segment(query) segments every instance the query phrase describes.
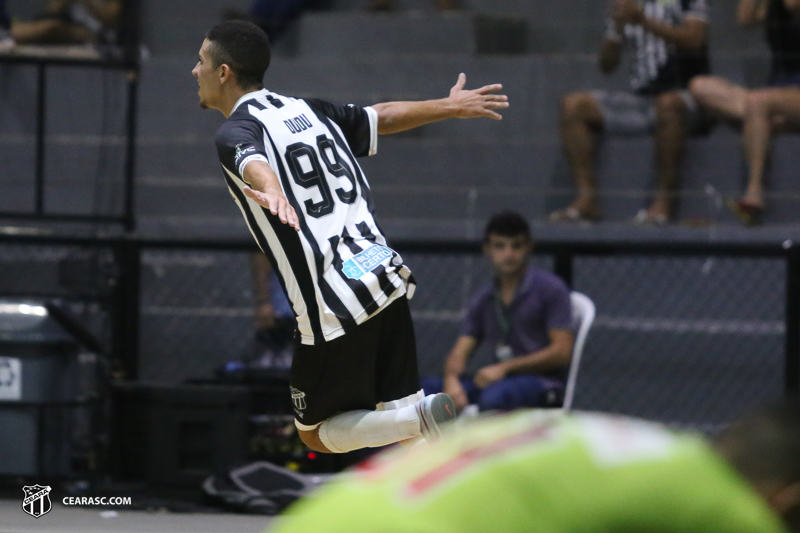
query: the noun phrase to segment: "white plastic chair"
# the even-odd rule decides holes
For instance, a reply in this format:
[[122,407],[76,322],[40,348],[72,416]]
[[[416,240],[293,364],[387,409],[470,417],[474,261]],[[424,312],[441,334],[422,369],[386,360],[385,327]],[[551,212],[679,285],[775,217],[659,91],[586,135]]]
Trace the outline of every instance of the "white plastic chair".
[[573,324],[573,329],[575,336],[572,358],[562,407],[565,410],[570,410],[572,406],[574,395],[576,382],[586,338],[593,323],[596,311],[593,301],[587,296],[574,290],[571,294],[571,300]]

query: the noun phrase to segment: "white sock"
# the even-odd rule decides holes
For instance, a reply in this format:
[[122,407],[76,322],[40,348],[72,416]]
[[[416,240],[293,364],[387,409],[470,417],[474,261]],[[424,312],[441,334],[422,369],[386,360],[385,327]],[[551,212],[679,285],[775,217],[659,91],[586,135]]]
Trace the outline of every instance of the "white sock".
[[358,449],[370,447],[378,447],[413,438],[421,435],[420,422],[414,404],[403,408],[386,411],[375,411],[359,410],[342,413],[323,422],[319,427],[319,438],[328,450],[335,453],[343,453]]
[[376,410],[379,411],[399,409],[411,405],[413,405],[425,398],[425,393],[421,388],[418,392],[401,399],[385,402],[381,402],[376,405]]
[[397,442],[401,447],[405,449],[410,449],[415,448],[418,443],[423,442],[427,442],[424,437],[420,435],[420,436],[408,440]]

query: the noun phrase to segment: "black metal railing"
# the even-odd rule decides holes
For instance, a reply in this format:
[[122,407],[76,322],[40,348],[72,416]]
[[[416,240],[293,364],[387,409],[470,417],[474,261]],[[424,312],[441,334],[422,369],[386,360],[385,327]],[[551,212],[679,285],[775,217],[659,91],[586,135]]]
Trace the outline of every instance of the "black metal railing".
[[[84,55],[70,55],[68,48],[60,52],[58,47],[47,47],[39,51],[34,47],[26,47],[24,52],[0,54],[0,64],[26,65],[36,68],[35,115],[35,150],[34,199],[32,211],[0,211],[0,219],[23,219],[56,222],[75,222],[120,224],[127,231],[135,230],[134,190],[139,74],[138,49],[132,45],[126,48],[113,49],[110,54]],[[46,163],[47,99],[48,91],[47,72],[50,67],[84,68],[119,71],[125,76],[126,90],[123,176],[122,213],[107,215],[97,213],[77,214],[60,213],[45,208],[45,194],[47,182]]]
[[[557,272],[569,285],[595,299],[599,315],[587,345],[586,368],[579,379],[576,404],[580,408],[612,410],[689,425],[716,425],[732,418],[731,410],[774,396],[800,393],[800,245],[788,241],[782,244],[544,242],[536,244],[536,262]],[[250,240],[225,241],[157,239],[121,235],[89,237],[0,234],[0,296],[69,297],[51,281],[43,280],[57,271],[24,266],[33,261],[25,250],[39,249],[43,261],[60,261],[76,249],[114,258],[103,300],[108,313],[108,352],[124,378],[176,382],[195,377],[211,376],[215,366],[239,357],[253,329],[249,255],[258,249]],[[400,240],[392,243],[414,270],[420,286],[413,302],[422,372],[436,373],[456,336],[467,301],[478,286],[488,280],[489,268],[481,258],[481,243],[473,241],[418,242]],[[696,415],[687,414],[705,400],[714,405]],[[43,281],[28,284],[14,278],[41,276]],[[625,407],[640,402],[642,409]]]

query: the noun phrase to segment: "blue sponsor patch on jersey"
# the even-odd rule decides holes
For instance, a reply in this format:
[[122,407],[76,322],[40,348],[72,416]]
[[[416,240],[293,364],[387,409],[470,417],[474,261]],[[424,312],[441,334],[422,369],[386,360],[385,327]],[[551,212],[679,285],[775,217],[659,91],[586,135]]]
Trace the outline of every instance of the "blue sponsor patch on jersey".
[[380,266],[385,259],[393,257],[393,251],[386,247],[378,245],[374,245],[357,254],[350,259],[343,263],[342,269],[344,274],[350,279],[358,280],[368,273]]

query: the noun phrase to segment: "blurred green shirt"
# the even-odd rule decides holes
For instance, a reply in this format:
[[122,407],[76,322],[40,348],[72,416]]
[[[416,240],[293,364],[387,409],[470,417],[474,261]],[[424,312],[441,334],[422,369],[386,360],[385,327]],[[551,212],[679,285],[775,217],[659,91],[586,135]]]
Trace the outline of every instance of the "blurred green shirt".
[[367,533],[421,532],[440,533],[502,532],[593,533],[681,533],[778,533],[786,531],[779,518],[767,507],[766,502],[699,437],[674,434],[654,424],[630,419],[588,414],[568,415],[552,411],[526,411],[495,418],[479,419],[468,425],[455,427],[437,444],[381,454],[356,471],[346,474],[296,504],[274,522],[268,533]]

